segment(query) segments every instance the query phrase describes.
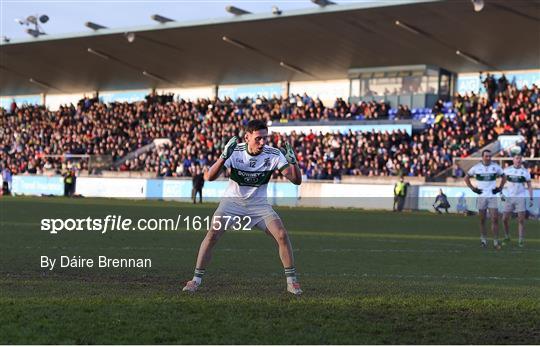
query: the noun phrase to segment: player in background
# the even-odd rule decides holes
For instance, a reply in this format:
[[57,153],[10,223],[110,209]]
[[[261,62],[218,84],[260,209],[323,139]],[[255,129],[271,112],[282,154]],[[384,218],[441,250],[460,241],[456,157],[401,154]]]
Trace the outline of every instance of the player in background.
[[[491,161],[492,154],[489,150],[482,151],[482,161],[471,168],[468,172],[465,178],[465,183],[474,193],[478,194],[477,201],[477,207],[479,211],[480,219],[481,246],[487,248],[487,236],[485,224],[487,215],[488,208],[491,221],[494,247],[497,249],[501,248],[498,238],[499,231],[498,218],[498,205],[496,195],[501,192],[506,181],[503,171],[499,165]],[[502,177],[499,188],[497,186],[497,177]],[[475,178],[476,182],[476,187],[471,184],[471,178]]]
[[[533,191],[531,181],[531,176],[528,170],[522,164],[523,156],[519,153],[514,155],[513,160],[513,165],[506,168],[504,171],[505,176],[508,182],[504,190],[504,194],[503,222],[505,234],[505,238],[502,244],[506,244],[510,242],[509,221],[513,212],[516,212],[518,216],[518,244],[520,248],[524,246],[525,229],[524,224],[525,224],[527,200],[530,207],[533,207]],[[527,184],[527,190],[525,187]]]
[[212,181],[218,177],[224,168],[231,169],[228,187],[213,217],[211,226],[200,246],[193,279],[186,284],[182,291],[195,292],[201,284],[203,275],[211,259],[212,250],[216,243],[225,231],[232,226],[227,224],[227,220],[231,220],[237,217],[249,217],[250,221],[249,227],[256,226],[274,238],[277,244],[286,277],[287,291],[298,296],[302,293],[297,279],[292,248],[287,231],[280,218],[269,203],[267,197],[267,185],[274,171],[278,170],[289,180],[296,185],[300,185],[302,180],[301,173],[294,152],[289,144],[285,145],[283,152],[266,144],[268,136],[268,130],[266,125],[263,121],[253,120],[246,125],[245,143],[236,144],[238,140],[235,136],[227,143],[221,156],[211,167],[205,175],[205,180]]

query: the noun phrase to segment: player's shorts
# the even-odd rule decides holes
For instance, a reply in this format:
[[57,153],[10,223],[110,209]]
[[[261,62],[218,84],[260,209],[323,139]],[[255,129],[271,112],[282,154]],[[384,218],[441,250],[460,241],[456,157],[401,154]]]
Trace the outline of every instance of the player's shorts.
[[495,209],[499,208],[498,207],[498,201],[497,197],[493,196],[494,197],[477,197],[477,206],[478,210]]
[[219,220],[222,226],[229,230],[244,230],[256,227],[262,230],[266,230],[268,224],[272,221],[280,218],[269,203],[265,201],[259,201],[255,202],[248,200],[226,198],[221,201],[213,216],[214,226],[217,225],[216,220]]
[[503,208],[504,213],[505,212],[514,212],[518,213],[527,211],[526,210],[526,198],[524,197],[506,197],[505,200]]

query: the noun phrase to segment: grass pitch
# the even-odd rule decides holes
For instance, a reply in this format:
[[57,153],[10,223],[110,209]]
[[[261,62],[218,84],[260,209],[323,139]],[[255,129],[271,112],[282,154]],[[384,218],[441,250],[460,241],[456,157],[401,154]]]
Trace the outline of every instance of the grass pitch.
[[[55,236],[40,230],[40,218],[72,218],[113,214],[134,218],[174,218],[178,215],[211,216],[216,204],[196,205],[157,201],[138,201],[95,199],[32,198],[1,198],[0,203],[0,344],[289,344],[540,344],[540,226],[539,221],[527,221],[528,236],[526,248],[521,249],[514,243],[500,251],[479,248],[477,218],[416,212],[399,214],[377,211],[291,208],[276,208],[291,235],[299,275],[305,294],[299,299],[286,294],[283,271],[273,240],[260,231],[228,232],[219,242],[199,293],[189,295],[179,292],[185,281],[191,278],[198,246],[205,233],[201,231],[135,231],[99,233],[82,231],[60,232]],[[57,269],[49,271],[40,267],[41,255],[56,257],[61,255],[91,257],[104,256],[152,258],[152,269]],[[512,226],[515,239],[515,221]]]

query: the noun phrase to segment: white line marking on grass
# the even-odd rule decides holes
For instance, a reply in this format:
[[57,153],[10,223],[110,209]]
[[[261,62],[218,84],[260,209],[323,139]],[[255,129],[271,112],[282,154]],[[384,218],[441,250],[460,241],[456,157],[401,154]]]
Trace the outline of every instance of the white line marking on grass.
[[[468,254],[476,253],[489,252],[489,250],[484,250],[477,248],[470,248],[461,250],[451,249],[434,249],[430,250],[420,249],[360,249],[362,248],[354,249],[340,249],[326,248],[324,249],[300,249],[300,251],[305,252],[339,253],[342,252],[375,253],[412,253],[410,254],[418,253],[438,254],[453,253],[470,253]],[[505,250],[503,249],[502,251],[497,251],[503,254],[505,253],[516,254],[540,253],[540,249],[533,249]]]
[[380,275],[375,275],[363,274],[362,277],[376,277],[403,278],[411,278],[434,279],[440,279],[463,280],[494,280],[498,281],[502,280],[531,281],[540,281],[540,278],[533,277],[529,278],[511,277],[486,276],[467,276],[445,275],[438,275],[440,276],[425,274],[427,275],[398,275],[394,274]]
[[[488,276],[470,276],[448,275],[415,274],[370,274],[366,273],[360,274],[343,273],[337,275],[341,277],[368,278],[380,278],[403,279],[419,279],[452,280],[479,280],[502,281],[540,281],[540,277],[521,278],[523,277],[510,277]],[[299,275],[306,276],[322,276],[319,273],[315,274],[305,273],[303,272]],[[332,276],[336,274],[328,274],[328,276]]]
[[326,249],[314,250],[305,250],[303,251],[322,252],[330,252],[334,253],[347,252],[356,252],[363,253],[361,252],[378,253],[464,253],[464,250],[426,250],[404,249],[342,249],[324,248]]
[[[291,236],[299,235],[306,236],[321,236],[344,237],[374,239],[392,239],[397,240],[401,239],[408,240],[462,240],[466,241],[470,240],[479,241],[479,237],[475,236],[443,235],[414,234],[410,234],[406,232],[400,233],[392,233],[382,232],[376,233],[359,231],[357,232],[337,232],[315,231],[307,231],[303,230],[301,231],[291,230]],[[534,239],[528,238],[526,242],[540,243],[540,239]]]

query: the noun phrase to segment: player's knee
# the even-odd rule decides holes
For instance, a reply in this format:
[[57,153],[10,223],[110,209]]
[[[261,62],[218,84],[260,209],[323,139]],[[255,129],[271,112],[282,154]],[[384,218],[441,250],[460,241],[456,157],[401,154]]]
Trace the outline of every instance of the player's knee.
[[284,229],[280,229],[275,235],[276,241],[279,243],[287,243],[288,241],[288,234],[286,230]]
[[207,241],[212,244],[216,243],[219,239],[220,237],[220,233],[216,231],[212,230],[213,231],[209,231],[206,237]]

